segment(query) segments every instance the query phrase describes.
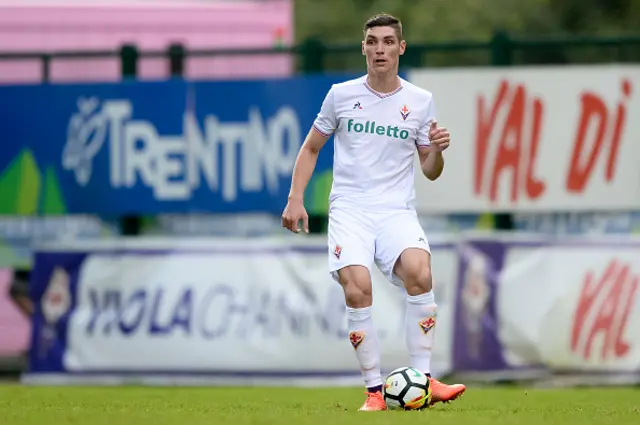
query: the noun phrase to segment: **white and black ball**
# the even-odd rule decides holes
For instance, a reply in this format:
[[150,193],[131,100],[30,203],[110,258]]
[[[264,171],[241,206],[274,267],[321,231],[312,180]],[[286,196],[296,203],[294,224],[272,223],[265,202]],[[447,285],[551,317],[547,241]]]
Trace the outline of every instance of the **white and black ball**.
[[431,390],[429,377],[424,373],[416,369],[408,367],[401,367],[391,372],[387,377],[383,386],[383,395],[388,409],[418,410],[429,406],[431,399]]

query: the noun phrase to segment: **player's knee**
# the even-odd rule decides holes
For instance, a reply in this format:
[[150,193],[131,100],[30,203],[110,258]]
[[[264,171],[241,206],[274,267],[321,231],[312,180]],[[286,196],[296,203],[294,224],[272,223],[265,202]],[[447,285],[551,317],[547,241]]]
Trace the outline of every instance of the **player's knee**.
[[427,266],[422,266],[424,267],[416,268],[407,272],[406,275],[404,284],[408,294],[412,296],[420,295],[431,291],[432,287],[432,279],[431,268]]
[[343,284],[344,291],[345,295],[345,299],[347,306],[354,308],[363,308],[372,305],[372,292],[370,288],[363,287],[362,285],[350,284]]
[[372,291],[371,282],[367,269],[359,270],[355,268],[347,268],[340,271],[340,282],[343,288],[347,306],[354,308],[362,308],[370,306],[372,303]]

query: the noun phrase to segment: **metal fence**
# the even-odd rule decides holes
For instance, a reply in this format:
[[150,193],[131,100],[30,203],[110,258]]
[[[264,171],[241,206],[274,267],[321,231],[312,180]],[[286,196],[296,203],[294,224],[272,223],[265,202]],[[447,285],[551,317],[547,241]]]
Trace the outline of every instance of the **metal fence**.
[[[402,68],[431,67],[507,66],[512,65],[594,63],[619,62],[640,62],[640,35],[609,37],[518,38],[498,31],[489,41],[459,41],[423,44],[410,44],[400,63]],[[314,73],[338,71],[365,71],[365,65],[359,44],[328,45],[317,39],[309,39],[296,46],[271,49],[231,50],[189,50],[177,43],[162,51],[150,51],[140,50],[134,45],[126,45],[117,50],[107,51],[83,51],[0,53],[0,64],[31,62],[39,67],[40,81],[47,82],[52,81],[51,74],[52,65],[56,60],[77,63],[80,68],[83,62],[101,60],[117,60],[119,64],[119,77],[138,77],[141,62],[145,60],[163,61],[164,77],[180,76],[188,78],[187,65],[190,60],[221,59],[238,57],[249,58],[279,57],[286,56],[292,60],[291,73]]]

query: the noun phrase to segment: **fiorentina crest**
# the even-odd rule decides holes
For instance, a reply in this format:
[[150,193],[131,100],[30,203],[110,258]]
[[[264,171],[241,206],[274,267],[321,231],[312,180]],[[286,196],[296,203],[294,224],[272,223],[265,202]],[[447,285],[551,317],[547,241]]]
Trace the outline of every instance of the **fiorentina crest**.
[[425,319],[419,322],[419,325],[422,330],[424,334],[426,334],[431,330],[433,329],[436,323],[435,316],[430,316]]
[[357,349],[360,344],[361,344],[365,337],[365,333],[358,331],[353,331],[349,333],[349,339],[354,349]]
[[410,113],[411,112],[409,108],[405,104],[400,110],[400,112],[402,116],[403,120],[406,120]]

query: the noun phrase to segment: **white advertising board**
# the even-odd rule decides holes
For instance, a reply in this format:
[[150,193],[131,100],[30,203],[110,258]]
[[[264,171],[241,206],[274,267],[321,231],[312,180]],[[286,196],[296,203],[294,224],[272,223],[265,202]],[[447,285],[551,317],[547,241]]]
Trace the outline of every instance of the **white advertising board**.
[[533,212],[572,211],[600,211],[637,209],[640,203],[640,121],[633,118],[640,116],[640,66],[584,66],[415,70],[408,74],[410,82],[433,92],[438,124],[448,128],[452,135],[452,144],[445,153],[445,172],[436,182],[430,182],[417,172],[416,177],[418,208],[421,212],[476,212],[499,211]]
[[[316,384],[321,383],[362,385],[360,371],[349,340],[342,289],[328,274],[326,239],[305,238],[305,243],[249,239],[238,241],[225,240],[197,243],[181,240],[141,240],[130,243],[79,245],[70,250],[61,249],[39,253],[33,282],[37,289],[33,355],[28,380],[87,380],[112,379],[159,380],[163,382],[207,382],[231,384]],[[404,291],[390,284],[375,269],[373,317],[381,340],[383,370],[390,371],[408,363],[404,331]],[[440,310],[433,365],[434,376],[449,372],[452,311],[447,300],[452,300],[457,266],[453,244],[433,241],[435,277]]]

